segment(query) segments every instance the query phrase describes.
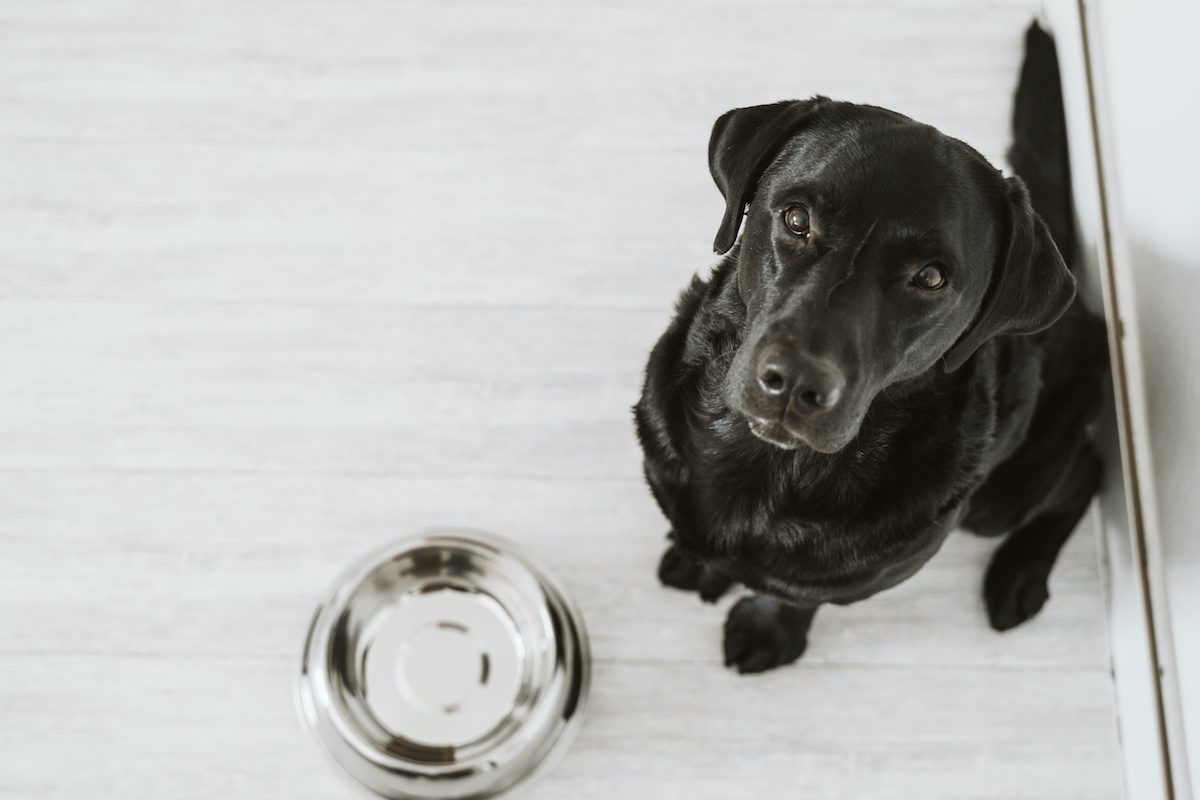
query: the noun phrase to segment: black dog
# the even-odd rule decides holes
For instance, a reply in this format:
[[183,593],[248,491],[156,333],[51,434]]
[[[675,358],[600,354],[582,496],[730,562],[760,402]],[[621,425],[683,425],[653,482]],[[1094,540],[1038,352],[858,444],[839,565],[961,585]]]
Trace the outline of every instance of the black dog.
[[659,572],[663,582],[716,600],[735,580],[760,593],[736,603],[725,625],[725,659],[743,672],[763,671],[799,658],[817,606],[858,601],[912,576],[958,525],[983,535],[1007,535],[988,568],[983,590],[991,624],[1002,631],[1033,617],[1048,597],[1047,579],[1055,558],[1098,487],[1102,469],[1088,433],[1099,408],[1108,365],[1105,325],[1074,302],[1075,282],[1059,252],[1074,249],[1065,132],[1054,44],[1037,26],[1031,28],[1014,121],[1015,145],[1010,155],[1020,178],[1004,178],[969,146],[894,112],[819,98],[732,110],[716,121],[709,145],[710,170],[727,203],[714,248],[724,255],[707,281],[696,278],[680,297],[676,316],[650,356],[643,395],[635,410],[648,483],[673,529]]

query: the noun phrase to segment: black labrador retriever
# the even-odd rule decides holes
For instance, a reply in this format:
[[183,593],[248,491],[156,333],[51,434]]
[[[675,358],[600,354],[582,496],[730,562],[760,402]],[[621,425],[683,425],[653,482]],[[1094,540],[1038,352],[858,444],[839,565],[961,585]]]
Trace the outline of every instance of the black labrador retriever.
[[1075,281],[1060,252],[1074,249],[1065,133],[1054,43],[1032,27],[1015,112],[1012,158],[1018,177],[1005,178],[970,146],[893,111],[818,98],[731,110],[715,122],[709,146],[710,170],[727,203],[714,248],[723,255],[708,280],[695,279],[678,301],[676,316],[649,357],[643,396],[634,410],[649,484],[673,530],[658,573],[663,582],[715,601],[735,580],[758,593],[735,604],[724,627],[725,660],[742,672],[760,672],[799,658],[818,605],[858,601],[912,576],[959,525],[986,536],[1007,535],[988,567],[983,590],[992,627],[1008,630],[1035,615],[1048,597],[1047,580],[1056,556],[1097,490],[1102,466],[1090,440],[1108,371],[1105,325],[1075,301]]

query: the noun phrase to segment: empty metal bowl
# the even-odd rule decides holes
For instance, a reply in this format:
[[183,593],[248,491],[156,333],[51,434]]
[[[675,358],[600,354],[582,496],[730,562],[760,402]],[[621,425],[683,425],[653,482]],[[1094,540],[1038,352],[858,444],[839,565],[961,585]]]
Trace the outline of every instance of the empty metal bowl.
[[587,637],[580,615],[557,580],[517,546],[494,535],[457,529],[437,529],[378,551],[355,564],[337,582],[317,610],[306,641],[297,692],[300,715],[328,754],[358,783],[385,798],[481,798],[497,796],[552,765],[565,754],[581,723],[589,688],[590,667]]

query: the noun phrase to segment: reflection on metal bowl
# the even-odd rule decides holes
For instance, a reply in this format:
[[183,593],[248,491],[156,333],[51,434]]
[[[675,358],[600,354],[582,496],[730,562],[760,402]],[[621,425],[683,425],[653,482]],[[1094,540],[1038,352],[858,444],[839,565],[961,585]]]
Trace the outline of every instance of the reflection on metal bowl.
[[587,636],[580,615],[559,582],[520,548],[494,535],[458,529],[435,529],[418,538],[403,541],[361,559],[340,578],[318,608],[308,634],[297,689],[301,717],[333,760],[361,785],[385,798],[493,798],[558,762],[580,727],[588,693],[590,670]]

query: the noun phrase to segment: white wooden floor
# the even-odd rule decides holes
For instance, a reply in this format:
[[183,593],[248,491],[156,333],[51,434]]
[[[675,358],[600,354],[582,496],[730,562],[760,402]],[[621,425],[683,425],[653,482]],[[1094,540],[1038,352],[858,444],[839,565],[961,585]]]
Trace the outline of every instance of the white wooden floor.
[[338,798],[352,795],[297,724],[291,686],[312,605],[345,564],[382,542],[440,524],[479,526],[526,542],[566,580],[586,613],[596,660],[593,707],[569,758],[529,796],[572,799],[789,797],[926,800],[1120,798],[1123,792],[1095,539],[1088,525],[1072,541],[1052,579],[1053,600],[1032,625],[1002,636],[989,631],[977,591],[991,544],[959,535],[914,581],[863,604],[821,612],[802,663],[762,677],[740,678],[720,666],[722,610],[658,587],[653,574],[666,527],[643,484],[631,417],[644,361],[686,279],[707,267],[722,204],[705,166],[708,127],[726,108],[818,93],[889,106],[941,127],[1001,161],[1022,31],[1035,9],[1031,2],[709,2],[550,3],[239,0],[197,2],[0,2],[0,796],[7,798]]

